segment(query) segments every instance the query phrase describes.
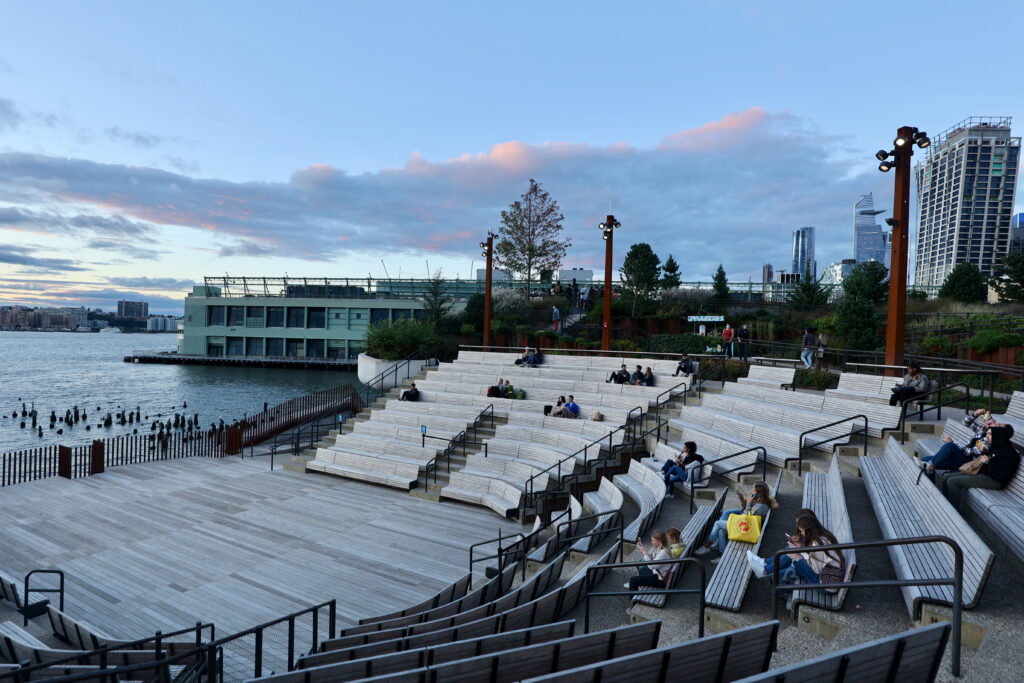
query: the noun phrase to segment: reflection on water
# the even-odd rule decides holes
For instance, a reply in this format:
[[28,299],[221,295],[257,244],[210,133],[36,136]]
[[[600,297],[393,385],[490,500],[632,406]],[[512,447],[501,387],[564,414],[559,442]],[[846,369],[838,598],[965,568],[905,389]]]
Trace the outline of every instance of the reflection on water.
[[[173,418],[174,412],[199,416],[199,423],[207,426],[223,418],[227,422],[262,409],[264,401],[272,405],[306,393],[358,381],[355,372],[202,366],[125,364],[123,358],[134,350],[152,353],[176,349],[176,335],[46,333],[42,332],[0,332],[0,452],[53,444],[71,445],[87,443],[93,439],[149,431],[151,420]],[[83,422],[61,435],[48,427],[51,410],[60,416],[75,405],[86,411],[91,430],[87,431]],[[107,412],[115,413],[139,406],[144,424],[97,428]],[[31,418],[21,418],[22,402],[28,410],[34,402],[43,431],[42,439],[30,428]],[[18,427],[24,419],[26,428]]]

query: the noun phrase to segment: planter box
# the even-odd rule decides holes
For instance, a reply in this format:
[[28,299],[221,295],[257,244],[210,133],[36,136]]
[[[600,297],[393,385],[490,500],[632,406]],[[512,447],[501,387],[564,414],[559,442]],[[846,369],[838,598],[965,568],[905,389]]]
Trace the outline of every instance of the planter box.
[[1024,348],[1019,345],[1014,347],[1001,347],[985,354],[981,354],[968,347],[967,350],[967,359],[973,361],[1009,365],[1016,365],[1016,354]]
[[[360,353],[358,357],[358,379],[365,384],[372,380],[384,371],[399,365],[403,361],[387,361],[374,358],[364,353]],[[405,365],[396,373],[392,373],[385,377],[382,389],[387,390],[400,385],[404,380],[412,377],[419,373],[428,360],[414,360]]]

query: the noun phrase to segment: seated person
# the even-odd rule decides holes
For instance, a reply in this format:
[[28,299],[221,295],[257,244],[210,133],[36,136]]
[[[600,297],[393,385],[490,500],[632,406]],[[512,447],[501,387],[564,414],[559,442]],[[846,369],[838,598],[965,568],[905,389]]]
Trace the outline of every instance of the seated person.
[[669,553],[673,559],[677,559],[681,557],[685,549],[686,545],[682,540],[680,530],[674,527],[671,527],[665,531],[669,542]]
[[563,417],[571,419],[577,418],[579,414],[579,406],[574,401],[574,396],[569,394],[567,402],[552,411],[551,415],[555,417]]
[[674,484],[688,481],[690,473],[704,462],[704,458],[697,453],[697,446],[692,440],[684,443],[683,450],[663,465],[661,470],[666,487],[666,498],[674,498]]
[[502,395],[506,398],[515,398],[515,391],[513,387],[507,379],[503,381],[504,383],[502,391]]
[[965,414],[964,425],[972,428],[974,432],[974,438],[968,443],[961,447],[954,443],[947,434],[942,437],[944,444],[933,456],[927,456],[920,458],[920,464],[930,474],[936,469],[957,470],[963,465],[985,452],[987,445],[986,435],[989,428],[998,424],[986,409],[980,408],[974,412]]
[[693,368],[692,362],[686,353],[683,353],[678,363],[677,368],[673,376],[677,376],[681,373],[687,375],[692,374]]
[[507,393],[505,384],[505,380],[503,378],[499,378],[499,380],[496,386],[498,387],[499,395],[502,397],[507,397]]
[[545,416],[551,415],[553,409],[560,409],[564,405],[565,401],[565,397],[560,395],[554,407],[550,406],[544,406],[544,412]]
[[892,388],[892,395],[889,401],[890,406],[900,405],[929,392],[931,384],[930,379],[920,371],[919,363],[910,360],[907,365],[907,373],[899,383]]
[[[779,556],[778,563],[780,584],[794,583],[798,579],[805,583],[816,584],[841,583],[845,576],[844,557],[840,551],[824,551],[822,552],[795,552]],[[787,546],[796,549],[838,544],[836,537],[821,525],[815,515],[804,515],[799,518],[795,536],[787,534]],[[774,558],[762,559],[751,550],[747,550],[748,563],[756,578],[764,578],[774,572]]]
[[526,365],[531,368],[536,367],[538,360],[537,353],[536,349],[530,348],[528,352],[526,360]]
[[638,386],[642,385],[643,379],[644,374],[641,366],[636,364],[634,373],[630,373],[629,384]]
[[[631,578],[623,587],[635,592],[639,586],[647,586],[657,588],[666,588],[666,582],[672,569],[670,564],[654,564],[652,565],[638,567],[638,575]],[[666,534],[661,531],[654,531],[651,535],[651,548],[649,553],[639,537],[637,541],[637,551],[641,553],[644,561],[662,561],[671,559],[668,547],[668,540]]]
[[961,501],[961,490],[968,488],[981,488],[999,490],[1005,487],[1014,477],[1020,462],[1020,454],[1010,440],[1014,434],[1014,428],[1009,425],[992,426],[988,431],[988,454],[975,458],[982,464],[976,474],[970,474],[955,470],[943,475],[941,481],[941,490],[953,506],[958,509]]
[[419,395],[418,389],[416,387],[415,383],[411,383],[410,388],[401,393],[400,400],[413,402],[418,401]]
[[651,387],[655,386],[655,379],[651,368],[647,367],[644,372],[643,377],[642,385],[644,386]]
[[610,383],[613,382],[617,384],[625,384],[630,382],[630,375],[625,364],[622,364],[620,370],[612,373],[606,383]]
[[[730,509],[723,512],[719,520],[714,523],[708,540],[694,552],[698,555],[707,554],[713,548],[720,552],[724,552],[728,543],[728,520],[730,515],[747,513],[760,516],[763,520],[769,511],[778,508],[778,503],[771,497],[767,483],[763,481],[755,482],[750,492],[745,496],[737,490],[736,494],[742,507],[737,509]],[[711,562],[717,562],[717,558]]]
[[526,364],[530,354],[530,347],[525,347],[522,356],[515,361],[514,365],[522,365]]

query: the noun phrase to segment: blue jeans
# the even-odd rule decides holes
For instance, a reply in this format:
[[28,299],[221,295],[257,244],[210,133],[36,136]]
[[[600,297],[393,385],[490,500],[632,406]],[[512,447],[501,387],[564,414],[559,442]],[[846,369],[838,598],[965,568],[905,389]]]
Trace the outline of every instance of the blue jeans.
[[[779,572],[780,576],[779,580],[781,584],[793,583],[798,578],[809,584],[820,584],[820,576],[812,570],[807,561],[802,558],[795,561],[787,555],[783,555],[778,558]],[[771,576],[774,570],[773,558],[768,558],[764,560],[764,569],[767,576]]]
[[723,512],[719,520],[715,522],[709,535],[709,539],[712,547],[720,552],[724,552],[728,542],[728,532],[727,527],[728,523],[728,519],[731,514],[742,514],[743,510],[739,509],[731,509]]
[[661,468],[664,474],[663,478],[667,488],[667,493],[671,495],[674,491],[674,483],[685,483],[688,478],[688,472],[676,464],[672,464],[666,471],[666,467]]
[[813,366],[813,362],[814,348],[805,348],[801,350],[800,359],[808,370]]
[[963,449],[952,442],[947,442],[938,450],[934,456],[921,457],[921,461],[925,463],[930,463],[935,469],[954,470],[959,469],[960,466],[970,461],[970,458],[965,454]]

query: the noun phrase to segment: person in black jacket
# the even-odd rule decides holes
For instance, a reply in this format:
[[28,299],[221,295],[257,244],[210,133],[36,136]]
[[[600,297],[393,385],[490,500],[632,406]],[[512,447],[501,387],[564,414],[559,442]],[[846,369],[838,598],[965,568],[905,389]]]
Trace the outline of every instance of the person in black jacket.
[[630,374],[626,368],[626,364],[623,364],[618,372],[613,372],[605,383],[628,384],[630,381]]
[[942,492],[954,507],[959,508],[962,490],[968,488],[1002,489],[1015,477],[1020,461],[1020,454],[1010,440],[1014,433],[1013,427],[1008,425],[990,427],[987,437],[989,444],[989,455],[978,456],[984,464],[977,474],[966,474],[956,470],[942,476],[941,485]]

